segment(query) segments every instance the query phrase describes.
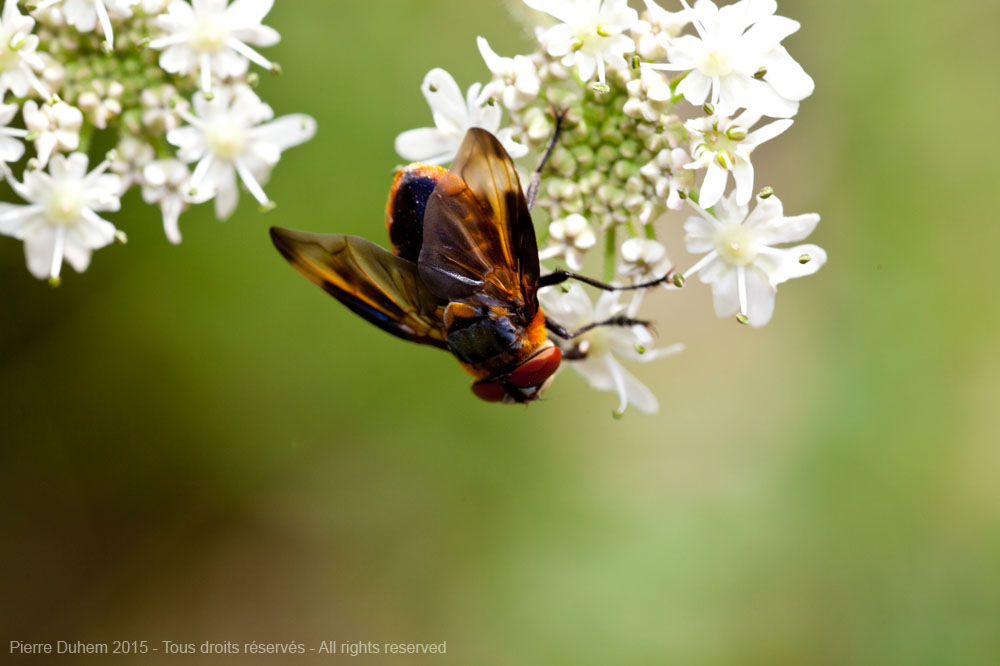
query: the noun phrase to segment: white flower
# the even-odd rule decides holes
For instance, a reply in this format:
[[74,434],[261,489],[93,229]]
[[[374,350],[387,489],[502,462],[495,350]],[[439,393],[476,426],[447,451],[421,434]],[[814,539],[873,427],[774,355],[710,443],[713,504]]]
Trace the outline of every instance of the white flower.
[[[695,181],[693,172],[683,167],[690,161],[688,153],[682,148],[669,149],[665,148],[660,150],[652,160],[640,168],[640,174],[647,179],[654,183],[656,194],[659,198],[666,200],[667,207],[672,210],[679,210],[683,205],[682,192],[686,194]],[[653,220],[640,220],[646,223]]]
[[722,198],[731,171],[736,184],[737,204],[746,205],[752,197],[754,182],[754,169],[750,160],[751,154],[759,145],[781,134],[791,126],[793,121],[789,119],[776,120],[752,132],[747,131],[760,120],[760,113],[748,110],[736,118],[704,117],[688,121],[684,126],[692,136],[694,160],[683,168],[695,170],[708,168],[699,193],[699,203],[704,208],[709,208]]
[[529,7],[549,14],[562,22],[546,30],[540,38],[549,55],[562,59],[562,64],[568,67],[575,66],[580,79],[586,82],[592,79],[596,70],[601,86],[606,83],[605,64],[620,71],[628,66],[623,54],[635,52],[635,43],[629,36],[623,33],[633,27],[638,19],[638,13],[627,5],[627,0],[524,0]]
[[[648,349],[653,339],[646,327],[599,326],[570,341],[561,342],[560,346],[564,349],[563,362],[568,364],[596,390],[616,393],[620,399],[616,414],[621,416],[630,403],[643,413],[655,413],[659,407],[657,399],[649,389],[622,366],[614,356],[641,362],[648,362],[675,354],[683,349],[683,345],[677,344],[661,349]],[[621,315],[631,316],[627,306],[618,303],[618,294],[614,292],[603,292],[594,307],[584,289],[574,282],[565,292],[559,287],[548,287],[539,291],[539,299],[546,315],[568,330],[573,331],[587,325]]]
[[77,103],[81,110],[87,112],[89,118],[96,128],[105,130],[109,118],[119,115],[122,111],[121,97],[124,92],[124,86],[118,81],[105,82],[98,80],[93,82],[90,90],[80,94]]
[[480,127],[496,135],[510,156],[515,159],[524,156],[528,151],[527,147],[514,141],[512,127],[498,131],[503,113],[499,105],[479,104],[481,84],[473,84],[464,99],[455,79],[446,71],[440,68],[434,68],[424,77],[421,89],[432,111],[435,127],[422,128],[405,131],[395,138],[395,148],[398,154],[405,159],[428,164],[439,164],[451,161],[457,152],[469,128]]
[[15,97],[26,97],[32,88],[47,100],[52,96],[34,73],[44,68],[44,62],[36,51],[40,40],[37,35],[31,34],[36,23],[31,17],[20,14],[17,5],[17,0],[5,0],[0,22],[0,97],[9,89]]
[[54,151],[75,151],[79,145],[80,131],[83,121],[83,115],[80,110],[64,102],[39,105],[33,99],[24,103],[23,112],[24,120],[29,133],[33,138],[40,168],[45,167]]
[[248,86],[222,88],[210,101],[200,92],[193,96],[193,114],[184,110],[181,115],[190,124],[170,131],[166,140],[178,147],[177,157],[186,163],[197,162],[190,186],[196,191],[206,187],[215,197],[215,210],[218,218],[225,219],[232,214],[238,201],[237,174],[247,188],[262,206],[269,207],[272,203],[261,187],[280,158],[281,152],[309,140],[316,133],[315,119],[303,114],[292,114],[273,120],[274,112]]
[[181,119],[178,112],[189,110],[190,106],[187,100],[179,97],[176,89],[171,84],[165,84],[159,87],[143,89],[140,95],[140,100],[143,108],[142,117],[142,124],[155,132],[168,132],[181,124]]
[[659,120],[663,112],[674,94],[666,77],[658,72],[648,68],[643,68],[639,77],[628,82],[625,86],[629,96],[623,107],[623,112],[630,117],[643,119],[651,123]]
[[691,20],[691,12],[684,10],[673,12],[667,11],[651,0],[644,0],[646,9],[632,31],[637,38],[636,50],[642,59],[651,60],[665,57],[672,38],[677,36]]
[[736,195],[732,194],[716,206],[716,217],[712,217],[702,207],[692,205],[700,216],[689,218],[685,224],[687,250],[692,253],[708,253],[684,274],[685,279],[698,272],[702,282],[712,285],[715,309],[718,316],[727,317],[739,313],[740,320],[753,326],[763,326],[769,322],[773,313],[777,285],[794,278],[813,274],[826,263],[827,256],[824,250],[814,245],[801,245],[789,248],[779,248],[772,245],[803,240],[811,233],[821,218],[815,213],[785,218],[779,197],[758,198],[754,211],[748,215],[748,206],[737,204]]
[[775,0],[743,0],[719,9],[711,0],[698,0],[693,10],[692,22],[698,34],[676,37],[668,49],[669,64],[648,65],[655,69],[689,72],[675,90],[693,104],[699,106],[710,100],[719,115],[732,115],[741,107],[755,110],[764,116],[787,118],[796,114],[799,101],[813,93],[814,82],[779,43],[800,28],[799,22],[773,14],[777,8]]
[[81,32],[93,32],[99,23],[108,47],[113,47],[114,37],[109,13],[114,14],[116,18],[129,18],[132,14],[131,7],[137,4],[140,0],[42,0],[33,8],[34,13],[43,12],[60,3],[62,14],[67,22]]
[[116,175],[104,173],[110,163],[104,162],[87,174],[88,157],[81,153],[73,153],[69,156],[55,155],[50,162],[48,174],[38,169],[25,171],[23,184],[9,178],[11,186],[28,205],[0,204],[0,233],[24,240],[28,270],[39,279],[48,278],[54,284],[58,284],[62,262],[66,260],[80,273],[88,267],[92,250],[103,247],[113,241],[118,233],[113,224],[97,215],[99,211],[119,211],[120,180]]
[[620,250],[622,261],[617,272],[623,276],[637,277],[645,280],[665,276],[671,267],[671,263],[666,253],[666,248],[656,240],[634,237],[628,239],[622,243]]
[[572,214],[564,218],[552,221],[549,226],[549,245],[539,253],[540,259],[545,260],[557,257],[564,257],[567,265],[572,271],[579,271],[582,267],[583,254],[596,245],[597,239],[588,222],[582,215]]
[[484,87],[477,101],[481,104],[492,97],[500,100],[506,108],[515,111],[521,109],[538,96],[540,88],[540,81],[533,61],[527,56],[517,55],[512,58],[499,56],[491,48],[486,39],[480,36],[476,38],[479,50],[488,68],[495,78]]
[[18,105],[14,103],[0,105],[0,162],[6,163],[15,162],[21,158],[25,151],[24,143],[20,140],[26,137],[28,131],[18,128],[7,127],[18,112]]
[[281,39],[277,31],[260,23],[273,6],[273,0],[236,0],[230,5],[227,0],[195,0],[190,4],[184,0],[171,0],[166,13],[157,18],[157,23],[168,35],[153,40],[149,47],[163,50],[158,61],[162,68],[171,73],[188,74],[198,70],[200,74],[200,87],[203,92],[211,94],[213,78],[239,77],[246,73],[249,60],[268,70],[276,70],[276,65],[248,45],[267,47],[275,44]]
[[142,174],[146,165],[156,158],[154,147],[145,139],[126,134],[121,139],[115,149],[111,161],[110,170],[121,178],[122,184],[122,196],[133,184],[143,184]]
[[141,4],[143,11],[146,15],[154,16],[160,14],[166,10],[171,0],[142,0]]
[[189,196],[191,173],[183,163],[175,159],[166,159],[150,162],[143,170],[142,197],[147,204],[157,203],[161,210],[165,234],[171,243],[178,244],[182,241],[179,229],[179,215],[187,209],[189,203],[196,203]]

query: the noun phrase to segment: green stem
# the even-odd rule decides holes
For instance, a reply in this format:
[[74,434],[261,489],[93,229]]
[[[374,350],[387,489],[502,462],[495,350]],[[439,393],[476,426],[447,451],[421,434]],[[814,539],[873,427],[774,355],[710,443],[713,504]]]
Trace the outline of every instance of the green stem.
[[652,240],[656,240],[656,232],[651,221],[649,224],[644,225],[646,238]]
[[613,280],[615,272],[616,231],[616,227],[612,225],[606,231],[604,254],[604,281],[609,283]]
[[90,122],[84,122],[80,129],[79,136],[79,145],[77,149],[80,153],[88,154],[91,141],[95,128]]

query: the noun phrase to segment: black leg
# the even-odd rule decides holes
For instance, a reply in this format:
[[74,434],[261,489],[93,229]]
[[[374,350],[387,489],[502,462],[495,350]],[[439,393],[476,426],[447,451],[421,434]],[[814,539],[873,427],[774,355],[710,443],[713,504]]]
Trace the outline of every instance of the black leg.
[[624,327],[638,325],[646,326],[647,328],[651,326],[651,321],[634,319],[623,316],[618,316],[599,322],[593,322],[575,331],[571,332],[559,324],[546,317],[545,322],[548,330],[563,339],[570,340],[579,336],[595,328],[602,326],[617,326]]
[[568,110],[559,111],[553,108],[553,112],[555,117],[555,128],[546,151],[535,170],[532,173],[530,179],[526,197],[528,210],[532,210],[540,184],[542,171],[558,142],[561,130],[562,123]]
[[560,284],[570,279],[574,279],[585,283],[605,291],[624,291],[642,289],[653,287],[666,283],[672,279],[674,271],[670,270],[667,274],[662,277],[652,281],[628,286],[618,286],[610,285],[587,276],[566,271],[557,271],[540,277],[538,287],[544,287]]

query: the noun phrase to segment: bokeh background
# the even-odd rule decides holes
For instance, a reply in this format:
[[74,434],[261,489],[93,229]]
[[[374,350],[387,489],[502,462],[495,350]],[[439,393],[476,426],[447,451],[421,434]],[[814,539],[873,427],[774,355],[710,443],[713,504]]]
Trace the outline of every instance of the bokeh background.
[[[238,215],[221,225],[204,209],[186,214],[179,248],[164,241],[157,212],[132,199],[117,219],[130,245],[99,251],[85,276],[68,273],[57,291],[27,275],[19,242],[0,238],[0,639],[6,640],[301,641],[447,642],[447,657],[226,657],[226,663],[684,664],[690,666],[812,664],[986,665],[1000,662],[1000,448],[996,197],[999,145],[995,2],[783,0],[780,11],[804,24],[785,44],[819,84],[789,133],[761,150],[758,172],[779,191],[789,211],[823,213],[814,241],[829,249],[830,262],[817,276],[782,286],[774,323],[760,331],[715,318],[703,285],[659,296],[652,309],[664,344],[682,339],[689,349],[679,357],[634,369],[664,399],[660,414],[611,419],[614,396],[590,392],[572,372],[561,376],[544,403],[525,409],[479,404],[457,364],[439,351],[407,345],[368,326],[289,270],[267,240],[269,224],[383,238],[382,208],[394,165],[394,135],[430,121],[418,87],[428,68],[445,65],[463,86],[486,77],[473,38],[483,33],[501,54],[527,51],[530,38],[500,2],[281,0],[268,18],[285,39],[269,53],[285,68],[282,78],[263,77],[262,96],[280,113],[305,111],[320,121],[315,141],[287,153],[268,187],[279,208],[262,216],[244,193]],[[682,266],[692,260],[675,241],[672,254]],[[69,655],[50,663],[104,663]],[[219,660],[189,655],[187,665]]]

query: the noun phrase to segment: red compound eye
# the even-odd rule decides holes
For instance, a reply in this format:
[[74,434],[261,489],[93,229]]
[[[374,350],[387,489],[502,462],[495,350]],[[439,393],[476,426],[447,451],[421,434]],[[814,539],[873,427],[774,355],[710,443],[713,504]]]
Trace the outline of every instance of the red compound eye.
[[499,402],[503,400],[507,393],[503,385],[497,382],[490,381],[472,383],[472,390],[476,396],[485,401],[490,402]]
[[553,346],[543,350],[517,368],[510,374],[508,379],[511,384],[520,388],[526,388],[538,386],[555,373],[560,364],[562,355],[559,347]]

